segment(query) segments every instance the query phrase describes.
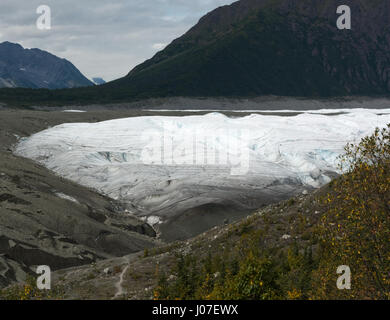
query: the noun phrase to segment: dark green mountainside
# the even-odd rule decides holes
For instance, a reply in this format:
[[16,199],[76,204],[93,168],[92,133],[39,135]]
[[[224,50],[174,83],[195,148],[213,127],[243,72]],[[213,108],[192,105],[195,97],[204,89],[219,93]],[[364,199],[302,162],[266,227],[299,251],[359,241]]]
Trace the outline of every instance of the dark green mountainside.
[[[219,8],[208,14],[183,36],[175,40],[165,49],[132,70],[126,77],[95,88],[82,88],[69,90],[43,91],[19,90],[0,90],[0,101],[11,103],[56,103],[60,104],[122,102],[154,97],[184,96],[195,97],[246,97],[268,95],[321,97],[352,95],[388,95],[390,88],[390,40],[389,36],[390,4],[387,0],[346,0],[342,2],[334,0],[242,0],[231,5]],[[352,30],[340,30],[336,27],[337,7],[342,4],[349,5],[352,11]]]
[[136,94],[200,96],[250,96],[271,94],[293,96],[326,96],[352,94],[386,94],[389,89],[387,73],[390,60],[387,51],[389,45],[385,31],[387,27],[385,21],[390,9],[386,1],[379,1],[375,4],[368,5],[368,1],[352,1],[353,30],[339,30],[336,26],[338,1],[295,1],[243,0],[233,5],[218,9],[203,18],[198,25],[154,57],[134,69],[128,76],[111,84],[126,86]]

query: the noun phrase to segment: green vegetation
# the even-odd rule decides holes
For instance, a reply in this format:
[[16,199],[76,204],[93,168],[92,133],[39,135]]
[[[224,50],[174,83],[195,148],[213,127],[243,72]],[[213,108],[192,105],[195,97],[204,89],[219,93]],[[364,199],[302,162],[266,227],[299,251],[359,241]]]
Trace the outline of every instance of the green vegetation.
[[282,299],[309,299],[310,279],[311,272],[316,264],[312,257],[310,246],[301,252],[295,242],[286,250],[280,248],[273,250],[263,250],[257,245],[261,240],[261,233],[254,231],[242,234],[240,244],[235,248],[230,248],[222,254],[213,255],[209,254],[200,261],[192,255],[178,255],[176,265],[170,272],[176,276],[169,282],[165,273],[160,273],[158,285],[153,296],[157,299],[234,299],[257,300]]
[[49,290],[38,290],[36,282],[37,281],[36,277],[30,276],[27,279],[25,284],[21,285],[17,285],[6,289],[0,290],[0,300],[48,300],[46,299],[57,300],[62,299],[63,295],[63,288],[57,286]]
[[[160,272],[158,285],[153,296],[157,299],[342,299],[390,299],[390,124],[386,129],[378,130],[371,136],[363,139],[359,145],[348,145],[340,165],[347,172],[332,182],[328,192],[324,195],[319,196],[318,202],[325,210],[323,215],[314,226],[315,232],[308,233],[307,220],[304,216],[298,215],[297,222],[294,226],[300,234],[300,238],[307,241],[292,241],[288,247],[281,245],[268,246],[263,244],[271,229],[267,228],[259,230],[252,228],[250,219],[232,230],[230,236],[234,234],[241,236],[238,245],[227,245],[222,253],[213,254],[209,253],[201,259],[191,255],[177,255],[175,267],[168,271],[171,275],[168,279],[166,273]],[[336,270],[339,265],[348,265],[352,272],[352,290],[338,290],[336,286],[337,275]],[[293,201],[287,201],[286,207],[294,205]],[[263,217],[264,220],[272,218]]]
[[[328,194],[327,199],[329,209],[319,225],[319,233],[322,251],[319,268],[315,273],[315,278],[319,285],[315,293],[315,297],[324,298],[328,296],[339,298],[374,299],[390,299],[390,125],[381,131],[377,129],[373,135],[363,139],[359,145],[347,145],[346,153],[342,160],[342,166],[349,171],[333,183],[333,192]],[[351,292],[347,294],[343,291],[336,290],[332,283],[335,279],[334,269],[343,263],[351,268],[353,275],[353,284]]]

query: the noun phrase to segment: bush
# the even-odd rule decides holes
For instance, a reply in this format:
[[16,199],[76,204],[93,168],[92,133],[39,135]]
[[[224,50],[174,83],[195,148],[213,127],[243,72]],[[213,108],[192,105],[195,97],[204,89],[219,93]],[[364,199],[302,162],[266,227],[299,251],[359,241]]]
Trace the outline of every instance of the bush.
[[[313,205],[320,206],[324,216],[315,225],[315,232],[308,228],[308,217],[301,213],[297,213],[289,220],[301,240],[288,245],[281,243],[265,246],[265,240],[273,235],[270,216],[263,215],[263,229],[257,230],[250,219],[231,229],[229,237],[241,236],[238,243],[230,243],[223,254],[217,251],[212,256],[211,251],[202,259],[194,256],[178,257],[175,268],[171,271],[176,275],[171,281],[163,274],[155,291],[155,297],[159,299],[293,299],[390,299],[390,125],[382,130],[377,129],[372,136],[364,138],[358,145],[348,144],[345,149],[345,155],[341,157],[340,169],[346,172],[328,186],[329,191],[323,200],[320,195],[313,201]],[[348,265],[352,272],[352,290],[337,290],[337,268],[342,265]],[[286,202],[290,206],[296,203]]]
[[58,286],[55,287],[50,290],[42,290],[38,289],[36,283],[37,279],[32,276],[28,276],[25,283],[26,284],[13,286],[6,289],[0,290],[0,300],[35,300],[52,299],[56,300],[57,299],[62,299],[63,295],[63,288]]
[[[328,194],[326,201],[329,207],[319,227],[319,232],[321,243],[322,258],[319,268],[315,273],[317,284],[313,292],[313,297],[320,298],[390,299],[390,124],[388,127],[382,130],[377,129],[373,135],[362,139],[359,145],[348,144],[346,148],[346,153],[342,158],[341,167],[346,173],[333,183],[332,192]],[[337,290],[335,284],[337,276],[336,271],[338,265],[348,265],[352,273],[352,290]]]

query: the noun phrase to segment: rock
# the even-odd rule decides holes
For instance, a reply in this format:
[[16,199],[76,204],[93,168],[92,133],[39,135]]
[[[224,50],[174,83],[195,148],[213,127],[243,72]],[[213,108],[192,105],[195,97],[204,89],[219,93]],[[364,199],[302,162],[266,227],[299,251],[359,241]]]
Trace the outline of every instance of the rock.
[[7,241],[9,242],[9,248],[12,248],[16,246],[16,243],[12,240]]
[[103,272],[107,275],[112,274],[112,268],[108,267],[104,269]]
[[177,278],[178,277],[174,275],[170,275],[168,278],[168,281],[175,281]]

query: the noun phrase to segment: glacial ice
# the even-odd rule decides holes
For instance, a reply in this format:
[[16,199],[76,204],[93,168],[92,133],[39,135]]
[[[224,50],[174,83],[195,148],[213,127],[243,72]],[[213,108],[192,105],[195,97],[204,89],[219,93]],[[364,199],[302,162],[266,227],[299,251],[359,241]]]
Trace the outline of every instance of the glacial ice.
[[308,111],[295,116],[262,115],[254,114],[245,117],[231,118],[216,112],[200,116],[169,117],[165,116],[139,117],[113,120],[96,123],[67,123],[43,131],[21,140],[16,148],[16,154],[35,160],[60,175],[126,203],[129,211],[142,217],[149,216],[157,223],[156,217],[165,218],[205,204],[229,204],[242,208],[255,208],[268,201],[282,199],[304,189],[317,188],[330,181],[330,176],[337,172],[337,160],[347,142],[357,142],[364,136],[371,134],[376,127],[383,127],[390,122],[390,109],[382,110],[351,109],[337,115],[329,115]]

